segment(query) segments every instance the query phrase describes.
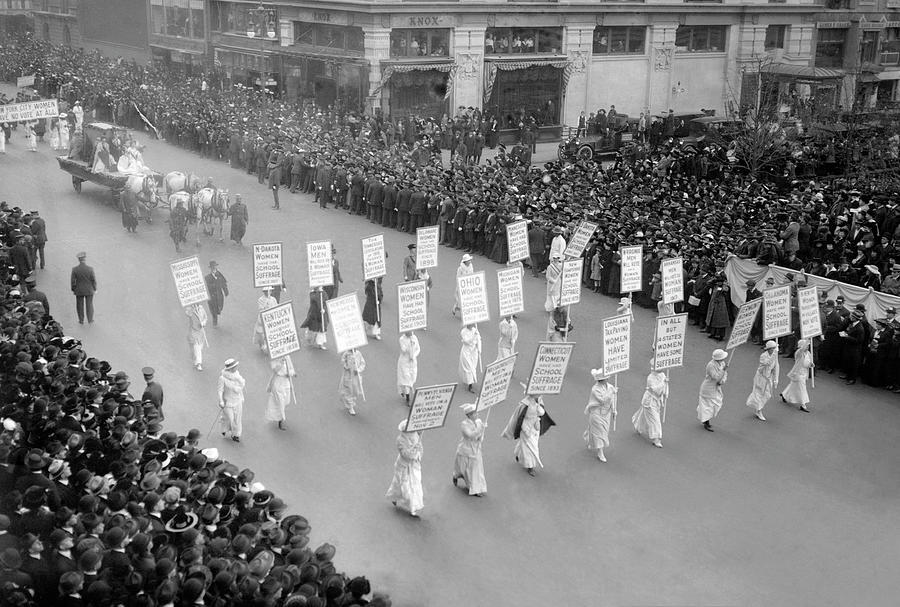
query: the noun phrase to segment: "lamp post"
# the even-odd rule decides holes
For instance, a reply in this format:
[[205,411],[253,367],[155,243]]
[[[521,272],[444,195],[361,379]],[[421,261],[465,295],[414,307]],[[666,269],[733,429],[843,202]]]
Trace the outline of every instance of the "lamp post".
[[257,32],[257,26],[261,25],[261,33],[264,32],[265,38],[260,37],[259,56],[259,65],[260,73],[259,80],[262,91],[267,91],[268,73],[265,68],[265,39],[274,40],[277,35],[274,22],[268,19],[271,10],[263,6],[261,0],[256,7],[248,11],[251,17],[249,21],[246,33],[248,38],[256,38]]

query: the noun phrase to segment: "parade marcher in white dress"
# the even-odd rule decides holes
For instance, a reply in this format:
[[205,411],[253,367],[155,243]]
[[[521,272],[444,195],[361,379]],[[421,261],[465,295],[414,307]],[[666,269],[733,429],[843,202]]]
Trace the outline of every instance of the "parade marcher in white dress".
[[782,401],[788,404],[798,404],[801,411],[810,412],[808,405],[810,401],[806,385],[813,363],[812,355],[809,350],[809,340],[802,339],[797,342],[797,348],[794,355],[795,359],[794,365],[787,375],[791,382],[780,394]]
[[697,411],[699,420],[703,423],[704,429],[713,432],[710,421],[715,418],[723,405],[724,396],[722,386],[727,380],[727,365],[726,361],[728,354],[725,350],[717,349],[712,353],[712,359],[706,364],[705,377],[700,388]]
[[498,343],[498,350],[497,361],[513,355],[516,351],[516,344],[518,337],[518,329],[517,324],[512,316],[507,316],[501,319],[499,326],[500,337]]
[[567,247],[567,243],[563,234],[565,230],[562,226],[558,226],[553,229],[554,236],[551,242],[550,253],[550,258],[553,259],[556,255],[561,261],[564,257],[564,253]]
[[63,151],[68,152],[70,141],[69,127],[66,114],[61,114],[58,124],[59,142],[59,149]]
[[342,401],[346,409],[350,415],[356,415],[355,406],[359,397],[365,398],[362,382],[362,373],[366,367],[366,362],[358,348],[344,351],[341,356],[342,368],[342,374],[339,386],[339,392]]
[[268,349],[264,331],[261,313],[279,304],[277,300],[271,296],[271,287],[265,287],[257,301],[257,306],[258,310],[253,330],[252,342],[258,346],[264,353],[268,353]]
[[586,441],[589,450],[596,450],[597,458],[602,462],[607,462],[604,449],[610,445],[609,434],[612,419],[617,413],[617,388],[609,384],[602,368],[591,370],[591,374],[595,381],[584,412],[588,417],[588,427],[583,436]]
[[193,365],[197,371],[202,371],[202,364],[203,360],[202,356],[203,348],[208,347],[208,343],[205,328],[208,318],[206,311],[201,304],[195,304],[184,308],[189,320],[189,325],[188,342],[191,347]]
[[767,421],[763,415],[762,410],[772,396],[775,388],[778,384],[780,371],[778,355],[778,345],[773,339],[766,342],[764,352],[760,354],[758,367],[753,380],[753,388],[745,404],[754,409],[756,418],[762,421]]
[[526,395],[516,408],[508,422],[501,436],[515,441],[514,454],[516,460],[531,476],[535,476],[535,466],[543,467],[539,452],[539,444],[540,436],[556,423],[547,415],[541,396]]
[[621,297],[618,304],[616,314],[620,316],[623,315],[628,315],[631,319],[633,323],[634,317],[632,309],[632,300],[628,297]]
[[293,364],[289,356],[285,356],[269,361],[272,373],[267,389],[269,395],[266,406],[265,417],[266,421],[276,421],[280,430],[287,430],[284,425],[286,406],[290,403],[296,404],[296,394],[294,389],[293,380],[296,374]]
[[63,122],[61,118],[57,122],[49,121],[50,123],[49,133],[50,137],[49,142],[51,149],[56,150],[60,150],[60,145],[59,128]]
[[26,136],[28,140],[29,144],[29,150],[33,152],[37,152],[37,136],[35,127],[35,123],[31,122],[26,124]]
[[480,419],[476,417],[476,405],[470,403],[461,405],[461,408],[467,417],[461,423],[461,430],[462,436],[457,447],[452,481],[454,486],[458,486],[458,480],[463,479],[469,494],[480,497],[484,495],[487,489],[482,456],[482,446],[484,435],[487,425]]
[[397,383],[400,396],[409,405],[411,392],[417,379],[417,359],[420,353],[420,345],[417,337],[411,330],[402,334],[399,339],[400,354],[398,358],[397,367]]
[[[457,278],[464,276],[474,274],[474,269],[472,265],[472,257],[469,253],[465,253],[462,257],[456,273]],[[454,289],[455,295],[455,302],[451,312],[454,317],[460,309],[460,296],[458,288],[455,285]]]
[[233,441],[240,442],[240,437],[242,433],[242,415],[244,399],[245,381],[237,369],[239,364],[237,360],[230,358],[226,360],[218,381],[217,391],[223,429],[221,434],[225,436],[227,431],[231,433]]
[[84,111],[81,105],[80,101],[76,101],[73,110],[76,131],[81,131],[83,127],[83,121]]
[[480,334],[476,324],[470,324],[461,329],[460,334],[462,343],[459,358],[459,366],[458,370],[460,379],[467,387],[467,391],[474,392],[473,386],[478,380],[478,371],[482,348],[482,343]]
[[651,370],[646,381],[645,391],[642,398],[640,407],[632,417],[632,423],[637,433],[646,434],[654,446],[662,448],[661,438],[662,430],[661,411],[665,407],[669,392],[669,379],[663,371],[655,369],[655,362],[652,358],[650,364]]
[[417,517],[424,506],[424,496],[422,484],[421,465],[423,450],[421,439],[421,432],[406,432],[407,420],[403,419],[397,428],[401,433],[396,440],[398,455],[395,461],[393,477],[386,495],[393,505],[409,512],[411,516]]
[[562,259],[561,255],[555,256],[551,255],[550,262],[545,272],[546,284],[545,311],[551,313],[558,306],[561,292],[561,285]]

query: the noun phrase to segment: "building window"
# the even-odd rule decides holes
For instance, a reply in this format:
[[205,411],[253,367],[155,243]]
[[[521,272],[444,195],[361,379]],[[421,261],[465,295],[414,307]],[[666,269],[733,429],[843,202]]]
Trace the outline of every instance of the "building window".
[[71,37],[71,32],[69,26],[65,24],[63,31],[63,39],[64,43],[67,47],[71,47],[72,42]]
[[825,0],[824,5],[827,10],[846,10],[851,8],[851,4],[850,0]]
[[784,25],[769,25],[766,29],[766,34],[764,46],[765,50],[784,49],[785,45],[787,30],[788,26]]
[[254,38],[267,38],[271,40],[277,40],[279,36],[277,10],[271,7],[265,7],[261,10],[250,4],[234,4],[226,2],[212,2],[211,7],[211,27],[220,32],[247,36],[248,32],[252,32]]
[[48,22],[44,22],[42,26],[42,31],[44,40],[49,41],[50,41],[50,29],[49,24]]
[[720,25],[695,25],[693,26],[681,26],[677,27],[675,46],[677,52],[724,52],[726,41],[726,26]]
[[364,34],[362,28],[349,26],[335,26],[313,23],[293,21],[294,42],[313,46],[359,52],[364,52]]
[[490,54],[524,54],[531,53],[560,54],[562,46],[562,28],[488,28],[486,32],[485,45],[485,53]]
[[817,33],[816,57],[815,62],[816,67],[841,67],[843,63],[844,50],[846,42],[847,29],[819,29]]
[[646,27],[640,26],[603,27],[599,26],[594,29],[593,48],[593,54],[641,54],[645,53]]
[[900,29],[896,28],[889,28],[885,30],[885,35],[881,45],[879,63],[883,66],[895,66],[900,65]]
[[151,21],[152,33],[157,34],[178,37],[204,39],[204,13],[202,0],[151,0],[150,6],[151,10]]
[[451,29],[392,29],[390,37],[390,56],[399,58],[404,57],[449,56],[450,36]]
[[863,30],[860,42],[860,61],[863,63],[876,63],[879,43],[879,32],[876,30]]

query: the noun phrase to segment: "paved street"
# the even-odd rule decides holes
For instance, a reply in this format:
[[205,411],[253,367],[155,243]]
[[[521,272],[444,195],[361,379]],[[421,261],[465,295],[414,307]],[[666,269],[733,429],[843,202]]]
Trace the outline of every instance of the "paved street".
[[[600,363],[600,319],[615,314],[615,300],[585,291],[572,314],[577,344],[563,394],[545,400],[558,426],[540,441],[544,468],[532,479],[512,460],[512,443],[498,436],[513,408],[512,401],[492,412],[484,452],[489,494],[479,500],[449,485],[461,413],[453,406],[446,427],[423,435],[425,507],[421,521],[394,510],[384,496],[391,477],[397,422],[407,414],[396,393],[396,290],[410,236],[386,230],[389,272],[385,280],[385,340],[364,347],[366,401],[354,419],[343,412],[336,394],[341,365],[334,350],[295,353],[300,406],[289,409],[286,433],[263,420],[269,365],[251,342],[258,293],[251,286],[250,242],[281,240],[286,246],[288,297],[295,298],[298,322],[306,315],[305,241],[332,238],[344,279],[340,293],[362,292],[360,239],[382,229],[345,212],[319,209],[309,196],[282,194],[282,212],[271,211],[271,196],[253,177],[161,142],[146,140],[145,161],[158,171],[191,170],[244,197],[251,218],[244,248],[204,238],[199,254],[203,266],[216,259],[231,288],[218,329],[208,328],[210,342],[203,373],[192,370],[185,315],[179,306],[167,263],[177,258],[165,224],[167,211],[155,210],[153,223],[126,234],[105,190],[86,182],[79,197],[46,143],[30,154],[20,129],[0,160],[0,199],[42,213],[48,225],[48,268],[37,275],[59,321],[95,355],[130,373],[134,393],[142,391],[141,366],[153,365],[166,392],[166,427],[182,434],[192,426],[206,433],[216,414],[215,383],[222,360],[237,357],[248,386],[242,443],[221,440],[216,430],[206,442],[240,467],[251,467],[264,484],[312,522],[312,546],[328,541],[338,546],[336,566],[352,575],[365,574],[399,606],[592,605],[889,605],[900,595],[900,577],[889,572],[900,559],[900,509],[897,505],[900,396],[862,386],[847,387],[834,376],[818,377],[810,415],[772,402],[762,423],[744,406],[760,350],[744,345],[733,358],[724,407],[710,435],[696,420],[697,391],[714,343],[690,327],[685,368],[672,370],[670,403],[661,451],[633,433],[629,422],[640,401],[647,369],[654,314],[637,308],[632,338],[632,370],[619,376],[619,424],[603,465],[584,448],[584,409],[591,386],[590,369]],[[456,381],[460,324],[450,316],[458,251],[441,249],[431,302],[429,331],[420,334],[419,385]],[[543,281],[526,278],[526,313],[520,317],[518,377],[524,379],[546,325]],[[78,326],[67,280],[80,249],[97,272],[96,323]],[[498,334],[495,319],[481,327],[485,361],[494,360]],[[496,264],[476,256],[475,270],[486,270],[492,299],[496,296]],[[782,388],[791,362],[782,358]],[[459,391],[454,403],[467,402]]]

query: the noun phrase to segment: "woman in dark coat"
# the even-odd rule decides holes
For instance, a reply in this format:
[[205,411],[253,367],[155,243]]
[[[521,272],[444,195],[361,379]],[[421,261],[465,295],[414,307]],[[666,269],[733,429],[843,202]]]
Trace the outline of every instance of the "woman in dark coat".
[[228,210],[228,214],[231,218],[230,239],[238,244],[242,244],[242,238],[244,237],[249,219],[248,212],[246,205],[242,202],[241,195],[237,194],[235,197],[235,202]]
[[720,341],[724,339],[725,333],[730,324],[728,309],[729,290],[724,278],[720,277],[716,279],[713,287],[710,291],[711,294],[709,304],[706,320],[707,327],[709,331],[709,337]]
[[379,277],[377,287],[377,300],[376,297],[376,285],[375,280],[370,279],[365,282],[365,302],[362,315],[366,328],[367,334],[380,341],[381,337],[381,305],[383,297],[383,293],[381,285],[381,280]]
[[307,345],[314,345],[322,350],[326,350],[326,345],[327,317],[324,313],[325,294],[320,287],[310,291],[309,303],[309,307],[306,319],[300,326],[307,330]]

